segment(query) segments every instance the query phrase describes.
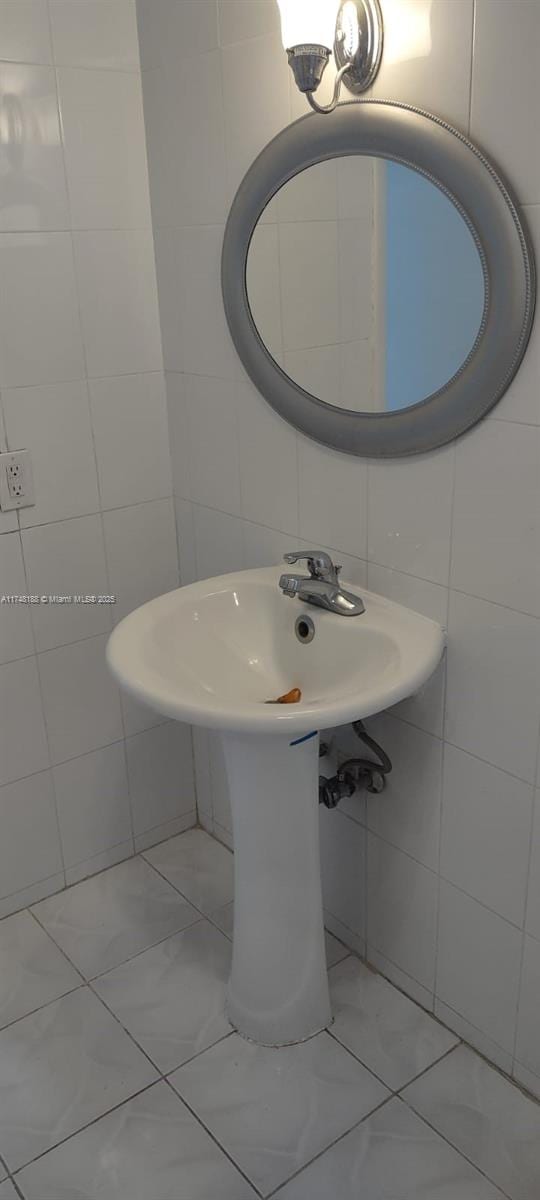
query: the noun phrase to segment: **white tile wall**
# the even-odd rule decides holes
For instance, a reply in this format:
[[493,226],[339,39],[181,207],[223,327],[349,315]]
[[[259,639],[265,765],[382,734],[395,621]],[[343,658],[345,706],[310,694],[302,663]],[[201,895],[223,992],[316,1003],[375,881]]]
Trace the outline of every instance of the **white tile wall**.
[[448,663],[448,681],[445,735],[449,741],[529,782],[534,782],[540,718],[540,641],[538,620],[505,608],[452,591],[450,595]]
[[131,0],[116,0],[112,3],[104,3],[100,0],[77,0],[75,5],[72,0],[49,0],[49,4],[55,60],[57,64],[90,68],[105,68],[117,71],[139,71],[139,56],[135,10]]
[[[366,869],[366,837],[365,830],[342,813],[336,814],[321,808],[321,828],[323,893],[325,909],[346,926],[365,944],[366,935],[365,887]],[[338,819],[329,832],[330,823],[337,814]]]
[[[0,788],[0,816],[2,831],[0,846],[1,874],[3,897],[19,893],[30,886],[47,879],[56,880],[63,867],[51,775],[47,769]],[[6,912],[2,904],[2,916]],[[31,839],[27,836],[31,829]]]
[[73,236],[81,305],[81,314],[89,376],[108,376],[160,370],[161,364],[161,342],[159,328],[152,235],[148,229],[78,232]]
[[237,414],[240,460],[241,468],[239,472],[242,515],[249,521],[294,533],[297,528],[298,495],[296,482],[297,468],[297,448],[296,439],[285,422],[262,398],[250,382],[245,378],[237,387]]
[[512,1052],[515,1034],[523,936],[519,930],[450,884],[441,881],[440,916],[437,974],[437,997],[487,1034],[494,1042],[505,1050]]
[[[148,72],[145,100],[148,106],[148,119],[160,127],[160,138],[149,140],[148,149],[150,170],[156,179],[156,188],[152,195],[153,215],[157,226],[172,226],[179,223],[224,223],[227,210],[227,188],[225,164],[224,130],[219,51],[215,49],[196,57],[186,56],[179,71],[177,59],[167,60],[163,68]],[[193,97],[197,99],[198,119],[196,125],[192,119]],[[170,11],[182,12],[184,6],[173,3],[168,6]],[[155,7],[148,21],[155,21]],[[191,5],[193,9],[204,6],[200,3]],[[199,126],[204,129],[204,136],[200,137]],[[185,171],[186,158],[191,166]]]
[[[249,53],[243,41],[224,45],[221,52],[223,79],[223,97],[229,197],[232,198],[245,172],[260,151],[290,120],[288,81],[288,66],[279,32],[273,32],[249,40]],[[249,105],[245,104],[249,95]]]
[[77,229],[124,229],[146,227],[149,222],[149,197],[146,176],[146,156],[140,75],[115,71],[63,68],[57,72],[64,143],[65,162],[73,225]]
[[30,508],[21,510],[19,516],[21,527],[40,525],[95,512],[99,509],[98,487],[86,382],[80,381],[27,388],[5,389],[2,393],[7,436],[10,449],[31,448],[36,504]]
[[[20,63],[0,62],[0,84],[6,121],[15,120],[26,132],[24,155],[16,152],[8,139],[3,138],[0,153],[2,173],[2,204],[0,212],[0,227],[3,231],[58,229],[69,227],[68,209],[54,68]],[[0,22],[5,6],[0,6]]]
[[98,636],[54,649],[39,655],[39,665],[45,718],[52,762],[58,763],[120,739],[123,733],[119,694],[105,662],[106,636]]
[[4,60],[19,63],[52,63],[52,53],[47,0],[0,0],[0,19],[2,30],[2,55]]
[[535,793],[535,809],[531,856],[526,923],[526,930],[540,941],[540,787]]
[[[540,199],[540,166],[537,156],[529,152],[535,135],[538,94],[537,64],[539,42],[537,5],[526,0],[502,0],[497,20],[493,20],[493,6],[490,0],[476,0],[474,59],[471,98],[471,133],[507,174],[522,204],[538,204]],[[502,63],[508,60],[508,46],[506,34],[510,17],[512,33],[512,59],[519,67],[513,88],[493,89],[493,81],[500,72]]]
[[[218,14],[215,0],[196,0],[192,3],[178,4],[173,0],[141,0],[141,4],[137,6],[142,69],[164,66],[169,61],[178,62],[214,49],[218,46]],[[156,21],[156,11],[159,15]]]
[[454,460],[454,446],[450,446],[416,458],[411,472],[409,459],[395,462],[371,461],[368,468],[369,523],[368,534],[368,558],[378,563],[439,584],[447,584],[449,571]]
[[92,419],[102,509],[122,507],[171,496],[171,474],[166,401],[163,376],[160,372],[143,375],[130,375],[106,379],[95,379],[90,382],[90,396]]
[[[220,269],[223,226],[201,225],[174,230],[167,240],[165,248],[172,274],[171,300],[176,308],[176,323],[173,327],[176,350],[173,359],[169,359],[167,339],[164,335],[164,356],[166,370],[182,369],[189,374],[213,376],[223,379],[234,379],[238,372],[238,365],[226,324],[220,289]],[[165,327],[170,326],[165,304]],[[157,245],[159,270],[161,238]]]
[[540,429],[494,420],[469,433],[457,446],[455,496],[453,518],[451,585],[458,590],[540,617],[540,506],[538,502],[538,483],[540,472]]
[[[30,607],[23,608],[6,603],[0,606],[0,662],[8,662],[32,654],[34,649],[32,634]],[[21,595],[25,593],[26,584],[20,536],[14,532],[0,536],[0,576],[2,583],[2,595]]]
[[[500,1063],[530,1085],[539,1080],[538,947],[540,943],[540,806],[531,850],[531,798],[538,771],[540,719],[540,634],[538,576],[540,326],[536,325],[525,362],[506,397],[478,429],[446,449],[403,462],[365,463],[321,448],[282,425],[253,393],[231,348],[222,312],[218,267],[225,205],[258,151],[289,121],[309,111],[291,80],[278,33],[276,0],[202,0],[196,5],[138,0],[145,104],[162,328],[167,368],[173,473],[183,582],[248,564],[274,562],[298,540],[330,547],[352,575],[368,586],[449,625],[446,684],[444,664],[422,694],[398,706],[376,726],[395,760],[395,772],[381,801],[370,801],[366,834],[364,804],[355,799],[339,814],[322,814],[323,852],[328,916],[357,947],[367,935],[369,955],[384,971]],[[540,97],[536,65],[540,7],[521,0],[383,0],[386,51],[373,94],[430,109],[478,139],[510,178],[535,242],[540,248],[540,183],[533,128]],[[211,769],[200,767],[201,812],[220,838],[230,840],[230,819],[218,751],[211,738]],[[191,441],[184,374],[212,379],[215,418],[226,454],[198,408],[195,416],[198,495],[190,478]],[[335,212],[331,175],[310,196],[309,219],[319,220]],[[186,79],[198,81],[189,121],[167,110],[183,93]],[[340,217],[353,217],[345,176],[338,189]],[[525,901],[527,932],[518,1022]],[[295,197],[287,210],[276,208],[281,219],[296,220]],[[278,349],[282,315],[273,307],[273,326]],[[367,835],[367,878],[358,848]],[[272,225],[267,225],[266,249],[276,242]],[[321,91],[326,97],[332,86],[331,69]],[[223,78],[212,71],[219,58]]]
[[241,508],[240,492],[239,448],[235,407],[235,388],[233,382],[203,375],[186,375],[184,380],[185,392],[185,425],[189,466],[189,496],[195,502],[238,516]]
[[[113,621],[132,605],[178,583],[178,561],[152,237],[135,0],[0,0],[0,91],[19,114],[18,124],[7,122],[0,150],[2,193],[0,223],[0,449],[30,448],[37,503],[17,513],[0,513],[0,594],[119,594],[119,605],[0,605],[0,915],[39,899],[134,852],[134,831],[153,829],[154,841],[195,821],[190,734],[162,740],[160,774],[140,771],[128,781],[125,736],[131,745],[148,729],[158,747],[161,717],[121,698],[104,664],[104,646]],[[168,774],[172,783],[165,797],[155,792]],[[8,141],[11,128],[25,139],[16,145]],[[184,801],[179,787],[187,779]]]
[[222,46],[237,42],[243,42],[249,39],[279,30],[279,13],[274,0],[218,0],[218,5],[220,40]]
[[118,845],[132,840],[132,831],[125,752],[121,741],[56,766],[53,771],[62,848],[66,871]]
[[[526,356],[518,373],[504,396],[493,412],[493,419],[507,420],[525,424],[540,425],[540,390],[537,385],[540,374],[540,337],[538,336],[539,316],[537,306],[534,325]],[[527,225],[535,253],[537,264],[540,257],[540,204],[521,208],[520,217]]]
[[367,824],[372,831],[429,868],[437,870],[439,858],[441,769],[442,745],[440,740],[419,729],[412,728],[390,715],[385,715],[369,722],[369,732],[385,748],[394,765],[385,790],[380,796],[368,796],[367,801]]
[[116,598],[113,613],[115,621],[153,597],[178,587],[178,563],[173,502],[170,498],[108,511],[103,516],[105,542],[111,588]]
[[[136,837],[169,822],[180,816],[192,814],[196,806],[194,786],[191,735],[189,728],[174,722],[168,722],[154,729],[148,730],[128,739],[126,744],[128,769],[131,792],[134,833]],[[162,840],[160,836],[156,836],[156,841]]]
[[436,874],[374,835],[368,835],[367,891],[367,928],[368,958],[371,946],[429,991],[434,988],[437,934],[437,909],[438,879]]
[[[303,434],[298,434],[298,465],[299,533],[313,543],[321,542],[332,546],[364,560],[367,556],[367,483],[368,469],[366,464],[347,455],[337,453],[308,439]],[[328,496],[332,496],[332,504],[328,503]]]
[[43,712],[40,700],[37,666],[34,656],[3,664],[0,670],[0,702],[1,708],[0,731],[0,783],[6,783],[41,770],[49,765]]
[[441,843],[441,874],[456,886],[519,927],[523,927],[530,851],[533,794],[531,787],[522,781],[448,744],[444,754],[442,826]]
[[0,267],[3,283],[0,295],[0,387],[11,387],[79,379],[84,375],[83,349],[79,319],[73,255],[72,237],[66,232],[21,233],[0,233]]
[[532,937],[525,937],[522,980],[516,1046],[516,1060],[540,1078],[540,1043],[538,1037],[538,1014],[540,1007],[540,943]]
[[[70,595],[75,581],[78,595],[106,594],[108,589],[104,542],[100,516],[96,514],[65,521],[59,521],[25,530],[21,536],[30,592],[37,595]],[[37,651],[42,651],[112,630],[111,606],[104,604],[41,604],[30,607]]]

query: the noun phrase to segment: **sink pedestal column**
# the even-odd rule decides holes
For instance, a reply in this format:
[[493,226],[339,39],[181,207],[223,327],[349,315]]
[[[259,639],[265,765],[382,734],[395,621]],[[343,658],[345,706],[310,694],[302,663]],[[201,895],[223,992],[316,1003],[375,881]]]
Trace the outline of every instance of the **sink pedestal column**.
[[235,893],[233,958],[228,990],[228,1015],[236,1030],[258,1043],[274,1046],[298,1042],[323,1029],[331,1019],[325,952],[319,844],[318,789],[319,735],[295,743],[294,736],[258,736],[223,734],[223,742],[232,809],[235,856]]

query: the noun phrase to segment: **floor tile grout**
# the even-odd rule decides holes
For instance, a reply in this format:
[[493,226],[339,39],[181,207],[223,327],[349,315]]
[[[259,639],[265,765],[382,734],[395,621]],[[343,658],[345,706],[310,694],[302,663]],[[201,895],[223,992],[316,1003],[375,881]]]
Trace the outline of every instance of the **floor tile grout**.
[[453,1054],[463,1044],[462,1040],[458,1038],[456,1043],[415,1076],[399,1088],[395,1090],[394,1095],[402,1099],[402,1092],[414,1083],[416,1083],[434,1067],[442,1062]]
[[39,1161],[60,1147],[64,1145],[99,1122],[103,1118],[118,1110],[139,1096],[148,1091],[158,1083],[162,1081],[161,1077],[152,1081],[100,1114],[89,1121],[78,1129],[66,1136],[23,1164],[10,1174],[10,1178],[15,1181],[18,1175],[29,1166]]
[[[197,1122],[203,1129],[222,1153],[259,1196],[264,1200],[263,1193],[255,1186],[251,1180],[230,1155],[223,1145],[219,1141],[215,1135],[205,1124],[202,1119],[177,1089],[171,1081],[169,1072],[169,1077],[164,1076],[164,1082],[166,1082],[173,1093],[185,1106]],[[227,1037],[233,1036],[230,1033]]]
[[367,1113],[357,1122],[343,1132],[332,1142],[317,1153],[314,1157],[304,1164],[288,1178],[279,1184],[278,1188],[265,1196],[265,1200],[272,1200],[272,1198],[279,1195],[280,1190],[287,1186],[304,1171],[322,1158],[349,1135],[357,1130],[365,1123],[397,1097],[392,1093]]
[[0,1034],[22,1021],[37,1014],[57,1002],[64,999],[78,991],[82,991],[86,985],[86,980],[81,982],[33,1009],[10,1021],[0,1027]]
[[418,1112],[408,1100],[403,1096],[399,1095],[398,1097],[414,1115],[422,1121],[461,1157],[465,1161],[470,1165],[482,1176],[495,1187],[509,1200],[517,1200],[502,1188],[501,1184],[497,1182],[490,1176],[475,1162],[471,1159],[458,1147],[422,1113]]
[[[92,981],[83,981],[81,985],[72,991],[81,990],[84,985],[99,1000],[110,1015],[129,1038],[139,1052],[143,1054],[152,1067],[157,1073],[156,1078],[143,1088],[134,1093],[130,1096],[125,1098],[118,1104],[100,1114],[90,1122],[76,1130],[50,1147],[41,1154],[30,1160],[18,1169],[16,1174],[20,1173],[24,1168],[37,1161],[46,1155],[80,1134],[106,1116],[132,1101],[135,1097],[142,1094],[158,1083],[163,1082],[167,1083],[171,1088],[173,1092],[182,1102],[201,1126],[208,1134],[229,1160],[244,1177],[250,1186],[254,1186],[252,1182],[239,1167],[237,1163],[231,1157],[225,1148],[206,1125],[200,1116],[191,1107],[187,1102],[181,1092],[175,1088],[170,1079],[170,1076],[182,1067],[194,1061],[208,1050],[233,1036],[237,1032],[233,1029],[210,1046],[205,1047],[177,1066],[170,1069],[165,1073],[161,1072],[159,1068],[148,1053],[143,1048],[133,1035],[123,1024],[117,1015],[94,989],[92,986]],[[351,1132],[377,1111],[393,1099],[399,1097],[399,1093],[392,1090],[364,1063],[347,1047],[338,1041],[331,1033],[329,1029],[320,1032],[325,1032],[351,1057],[357,1062],[384,1086],[389,1091],[389,1095],[378,1105],[361,1119],[361,1121],[356,1123],[348,1129],[312,1159],[305,1163],[291,1178],[298,1174],[343,1138],[346,1134]],[[416,1077],[408,1082],[411,1083],[431,1069],[436,1064],[433,1063]],[[439,1062],[453,1052],[456,1047],[452,1047],[446,1054],[436,1061]],[[278,1186],[283,1187],[285,1183],[291,1181],[288,1179]],[[259,1189],[255,1188],[259,1195],[263,1196]],[[403,1088],[407,1087],[410,1084],[404,1084]],[[10,1173],[8,1178],[13,1178]],[[72,992],[66,994],[69,996]],[[54,1000],[49,1003],[55,1003]],[[44,1005],[43,1008],[49,1007]],[[24,1017],[19,1019],[24,1020]]]
[[[510,1200],[511,1196],[490,1176],[483,1170],[421,1113],[416,1111],[403,1094],[407,1089],[453,1054],[466,1043],[431,1011],[427,1010],[391,980],[387,980],[388,985],[455,1038],[457,1042],[416,1075],[396,1089],[391,1087],[328,1028],[324,1032],[349,1056],[389,1091],[388,1096],[378,1105],[316,1154],[270,1193],[263,1193],[252,1181],[197,1113],[184,1098],[180,1090],[172,1084],[170,1076],[216,1046],[232,1037],[236,1032],[233,1028],[210,1045],[204,1047],[164,1073],[96,989],[95,984],[118,968],[136,960],[144,954],[200,924],[205,921],[231,943],[232,938],[205,912],[194,903],[152,863],[145,858],[145,851],[140,851],[134,858],[142,858],[146,865],[179,896],[188,904],[197,916],[191,923],[144,947],[136,953],[93,976],[86,978],[52,934],[42,923],[31,905],[21,911],[27,911],[42,931],[76,973],[80,982],[53,999],[3,1026],[1,1032],[86,987],[128,1037],[136,1049],[147,1061],[156,1073],[155,1079],[102,1113],[12,1172],[0,1155],[0,1164],[4,1165],[6,1175],[18,1189],[16,1178],[25,1168],[81,1134],[103,1118],[126,1105],[159,1083],[164,1081],[236,1170],[262,1200],[277,1196],[283,1188],[325,1154],[392,1100],[398,1099],[459,1156]],[[538,1104],[538,1099],[473,1047],[470,1052],[481,1058],[508,1083],[528,1100]],[[365,961],[343,944],[346,956],[330,967],[328,971],[334,971],[350,956],[361,962]],[[376,976],[387,979],[380,971],[370,968]],[[217,912],[226,907],[227,903],[211,911]],[[103,870],[115,870],[120,863]]]
[[60,952],[66,961],[76,972],[80,978],[82,983],[86,983],[86,979],[81,971],[72,961],[64,950],[48,931],[40,920],[38,916],[30,907],[27,911],[31,917],[36,923],[40,929]]

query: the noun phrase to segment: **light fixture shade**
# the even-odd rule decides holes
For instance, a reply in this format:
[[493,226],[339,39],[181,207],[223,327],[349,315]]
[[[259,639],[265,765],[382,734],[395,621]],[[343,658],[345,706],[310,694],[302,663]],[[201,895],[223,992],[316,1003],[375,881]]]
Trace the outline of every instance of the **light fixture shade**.
[[284,48],[288,50],[300,44],[321,45],[331,51],[334,45],[337,16],[341,0],[277,0],[281,16],[282,37]]

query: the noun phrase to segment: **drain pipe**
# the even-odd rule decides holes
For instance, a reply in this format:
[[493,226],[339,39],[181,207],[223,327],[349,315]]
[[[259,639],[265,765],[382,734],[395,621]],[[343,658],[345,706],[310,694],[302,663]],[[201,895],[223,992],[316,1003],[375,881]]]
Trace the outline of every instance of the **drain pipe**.
[[[319,803],[330,809],[336,808],[342,799],[351,797],[358,787],[365,787],[367,791],[373,794],[380,794],[386,786],[386,776],[392,769],[391,760],[379,744],[368,734],[362,721],[358,720],[351,725],[360,740],[376,755],[378,762],[362,757],[347,759],[330,778],[322,773],[319,777]],[[322,743],[320,757],[328,756],[328,746]]]

